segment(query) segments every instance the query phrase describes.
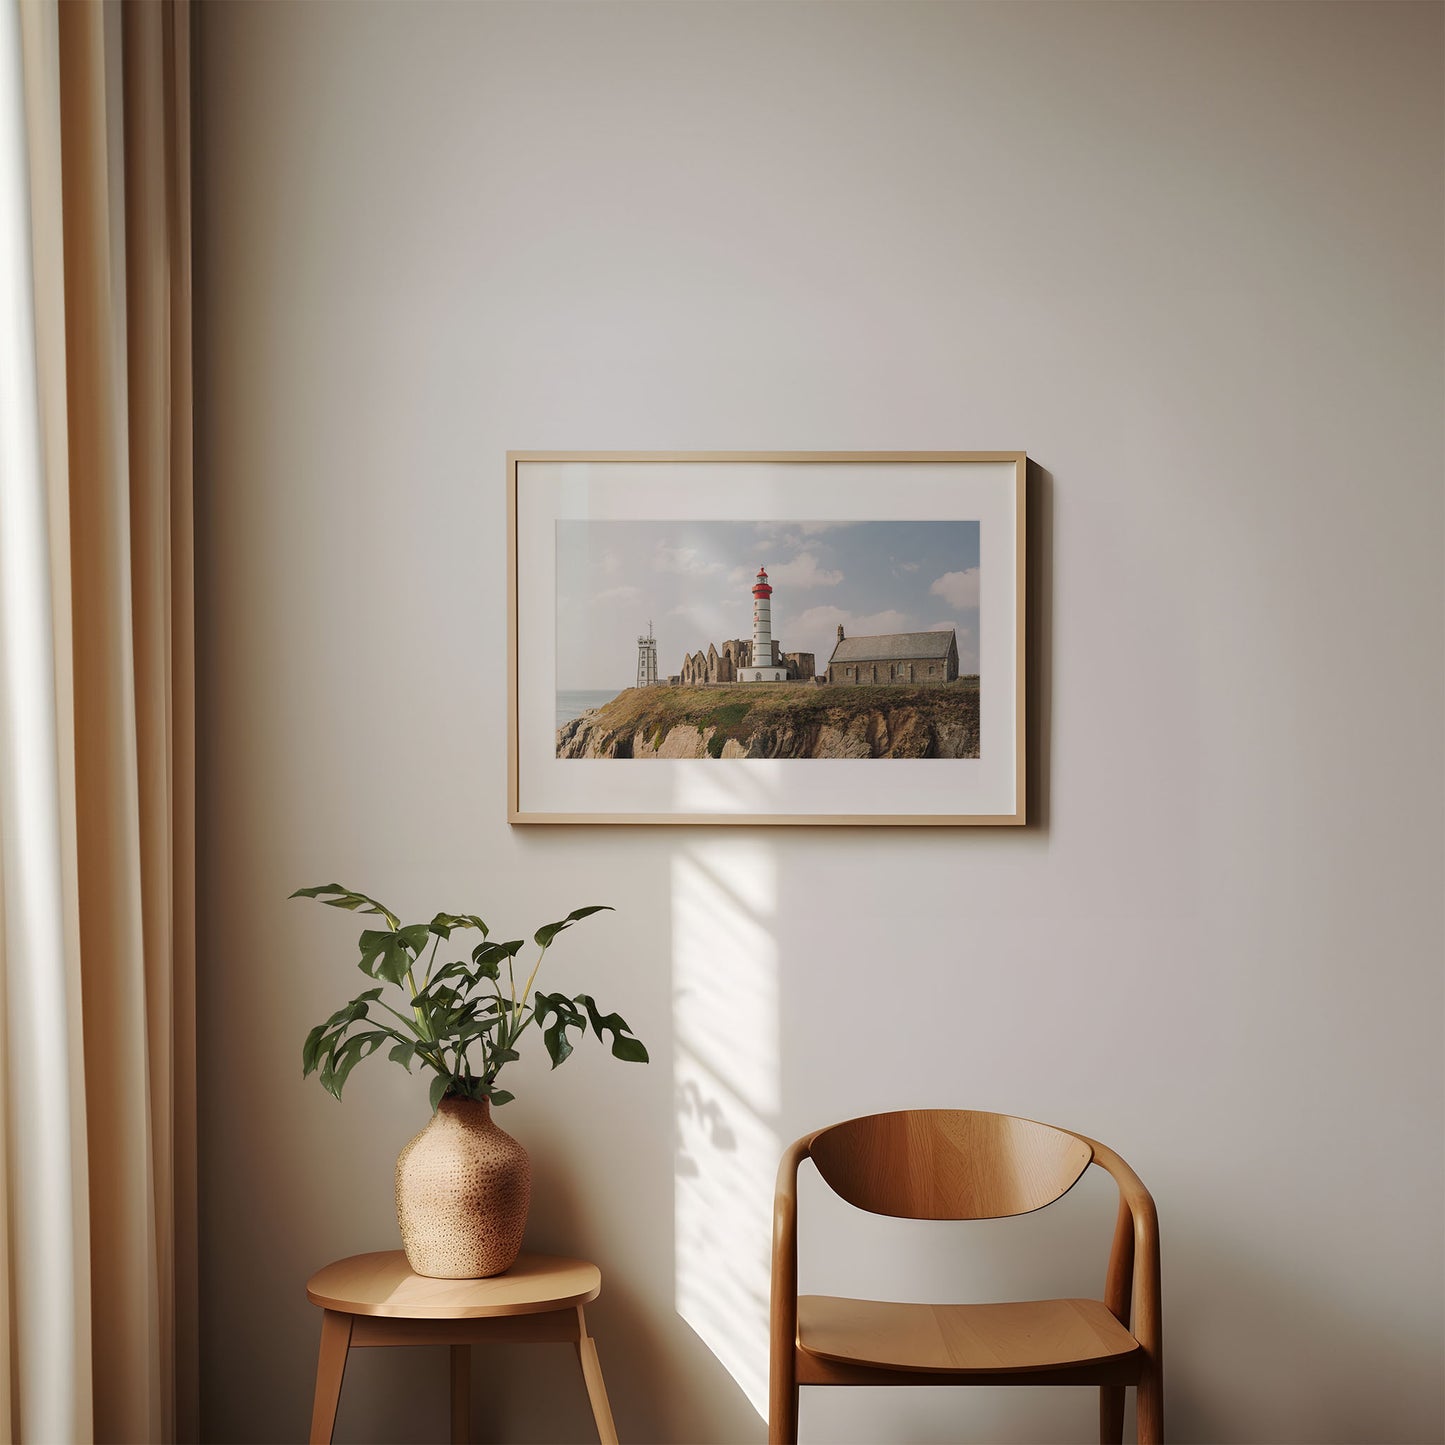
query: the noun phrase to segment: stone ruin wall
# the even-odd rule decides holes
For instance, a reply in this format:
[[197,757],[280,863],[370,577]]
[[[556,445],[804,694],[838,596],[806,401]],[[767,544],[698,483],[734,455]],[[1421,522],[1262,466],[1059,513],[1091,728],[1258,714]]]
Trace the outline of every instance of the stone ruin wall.
[[[752,665],[751,642],[742,639],[724,641],[720,649],[714,644],[709,644],[706,652],[700,651],[685,656],[678,679],[681,686],[703,686],[736,682],[739,669]],[[786,668],[788,680],[814,681],[815,654],[797,652],[783,653],[776,639],[772,646],[772,665]]]

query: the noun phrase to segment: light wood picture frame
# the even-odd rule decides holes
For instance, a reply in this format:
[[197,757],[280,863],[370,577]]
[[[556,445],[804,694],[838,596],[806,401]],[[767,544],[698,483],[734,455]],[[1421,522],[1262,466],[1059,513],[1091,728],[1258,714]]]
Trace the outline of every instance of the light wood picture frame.
[[1025,559],[1027,458],[1024,452],[631,452],[515,451],[507,454],[508,819],[514,825],[1019,826],[1026,821]]

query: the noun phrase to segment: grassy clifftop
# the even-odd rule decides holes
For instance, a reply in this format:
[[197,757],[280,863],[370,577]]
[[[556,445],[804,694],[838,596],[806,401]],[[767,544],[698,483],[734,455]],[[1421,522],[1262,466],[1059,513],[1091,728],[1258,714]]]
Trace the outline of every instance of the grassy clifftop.
[[708,757],[712,758],[977,757],[979,749],[979,684],[976,675],[942,686],[891,685],[848,687],[761,683],[706,688],[666,687],[630,689],[558,730],[558,756],[572,758]]

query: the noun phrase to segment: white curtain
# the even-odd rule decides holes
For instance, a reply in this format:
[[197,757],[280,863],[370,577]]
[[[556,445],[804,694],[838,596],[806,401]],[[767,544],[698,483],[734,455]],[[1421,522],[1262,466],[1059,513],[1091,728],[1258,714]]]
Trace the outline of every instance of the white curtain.
[[0,0],[0,1039],[0,1331],[0,1436],[26,1443],[194,1439],[196,1415],[194,1024],[189,10],[176,0]]
[[[56,155],[38,156],[33,189],[27,137],[58,149],[58,92],[43,79],[59,73],[56,13],[9,4],[0,15],[0,378],[0,908],[3,912],[3,972],[0,977],[5,1036],[3,1096],[5,1253],[0,1260],[6,1304],[0,1371],[1,1422],[18,1440],[59,1441],[90,1439],[88,1222],[73,794],[73,740],[61,734],[70,672],[64,645],[69,619],[67,558],[51,556],[51,539],[68,514],[65,434],[48,435],[41,379],[53,357],[42,353],[37,331],[55,319],[51,247],[60,233],[58,167],[48,177],[40,168]],[[52,62],[36,70],[21,63],[27,40],[31,54]]]

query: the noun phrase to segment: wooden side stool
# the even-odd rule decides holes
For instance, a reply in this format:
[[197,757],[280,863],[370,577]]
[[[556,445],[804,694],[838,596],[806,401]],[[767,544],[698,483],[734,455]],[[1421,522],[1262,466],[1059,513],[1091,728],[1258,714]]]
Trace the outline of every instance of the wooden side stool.
[[449,1280],[414,1275],[400,1250],[354,1256],[326,1266],[307,1282],[307,1299],[324,1309],[310,1439],[313,1445],[330,1445],[348,1355],[350,1348],[442,1344],[450,1346],[451,1438],[453,1445],[464,1445],[470,1436],[470,1345],[495,1340],[572,1343],[577,1351],[601,1445],[618,1445],[595,1343],[587,1329],[583,1306],[599,1296],[602,1279],[597,1265],[577,1259],[524,1252],[505,1274],[485,1279]]

